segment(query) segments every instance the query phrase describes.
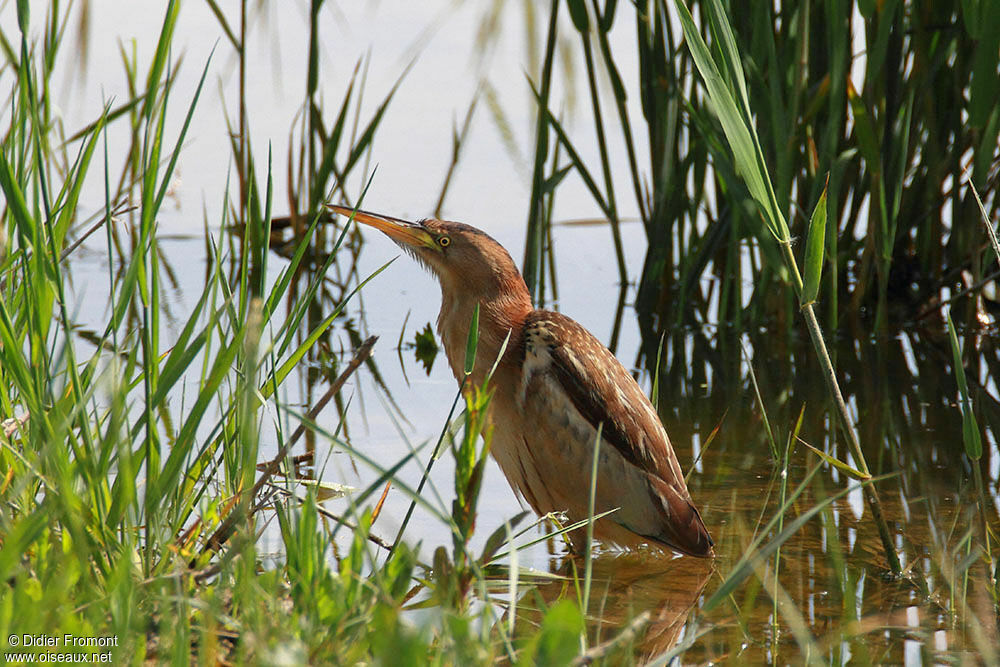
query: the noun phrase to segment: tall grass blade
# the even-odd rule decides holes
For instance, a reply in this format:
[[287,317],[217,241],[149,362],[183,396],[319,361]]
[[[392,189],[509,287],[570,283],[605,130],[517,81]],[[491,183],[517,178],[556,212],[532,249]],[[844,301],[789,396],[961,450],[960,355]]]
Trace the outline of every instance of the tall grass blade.
[[959,389],[963,428],[963,440],[966,453],[973,462],[977,462],[982,456],[982,443],[979,427],[974,413],[963,362],[963,357],[950,311],[946,312],[946,319],[950,345],[952,353],[956,381]]
[[550,11],[544,61],[542,69],[540,87],[535,96],[539,99],[535,132],[535,151],[532,175],[532,189],[529,204],[524,260],[522,264],[522,274],[533,298],[539,297],[538,286],[542,276],[543,266],[543,253],[545,234],[543,212],[543,192],[545,165],[548,158],[550,116],[548,112],[554,58],[558,32],[558,11],[561,1],[553,0],[550,4]]
[[824,261],[824,250],[826,242],[827,194],[827,187],[825,186],[810,219],[804,261],[803,289],[800,295],[800,305],[814,304],[818,296]]
[[[702,76],[713,108],[721,124],[733,154],[733,159],[738,175],[744,179],[751,194],[760,207],[768,231],[782,244],[790,243],[788,227],[778,205],[767,171],[759,140],[747,112],[748,104],[741,62],[727,21],[717,0],[708,0],[706,7],[710,15],[709,25],[715,38],[721,42],[721,71],[712,56],[683,0],[675,0],[687,44]],[[799,281],[795,275],[797,289]]]

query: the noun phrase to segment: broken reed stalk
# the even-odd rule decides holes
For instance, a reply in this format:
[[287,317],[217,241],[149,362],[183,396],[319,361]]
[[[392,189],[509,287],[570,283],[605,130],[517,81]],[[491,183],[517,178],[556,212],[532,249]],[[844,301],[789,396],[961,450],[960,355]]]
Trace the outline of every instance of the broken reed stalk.
[[[357,350],[345,369],[335,380],[327,391],[306,415],[308,421],[314,421],[329,402],[343,387],[347,380],[370,356],[378,336],[370,336]],[[286,458],[290,450],[305,433],[307,423],[303,420],[286,443],[279,450],[275,457],[266,464],[262,473],[252,488],[246,492],[244,499],[254,499],[280,469],[281,464]],[[202,555],[208,551],[218,551],[235,533],[237,523],[244,514],[238,510],[238,504],[215,531],[202,549]]]

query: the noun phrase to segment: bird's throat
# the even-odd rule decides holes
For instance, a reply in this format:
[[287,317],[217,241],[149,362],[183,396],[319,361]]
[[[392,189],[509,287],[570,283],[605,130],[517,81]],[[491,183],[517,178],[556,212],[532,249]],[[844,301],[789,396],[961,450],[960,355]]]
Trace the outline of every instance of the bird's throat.
[[533,309],[525,287],[523,295],[515,291],[506,293],[499,298],[479,299],[442,289],[442,306],[436,323],[449,364],[457,381],[461,383],[465,374],[470,328],[476,306],[479,306],[479,320],[474,369],[470,380],[480,386],[503,352],[505,358],[510,356],[518,341],[525,319]]

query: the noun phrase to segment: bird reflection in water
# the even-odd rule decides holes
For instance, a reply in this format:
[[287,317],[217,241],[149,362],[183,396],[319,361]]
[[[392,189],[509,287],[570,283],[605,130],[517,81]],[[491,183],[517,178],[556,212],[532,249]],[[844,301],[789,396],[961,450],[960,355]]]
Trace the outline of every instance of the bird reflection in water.
[[[654,551],[644,549],[630,552],[595,552],[592,557],[592,580],[587,619],[588,650],[582,657],[584,662],[605,659],[612,665],[629,652],[638,664],[643,664],[662,656],[676,647],[690,616],[714,570],[714,563],[703,559],[681,558],[666,559]],[[584,570],[583,558],[574,556],[554,563],[553,572],[565,578],[540,585],[536,588],[545,609],[567,595],[574,596],[577,589],[572,579],[574,575],[581,577]],[[536,629],[542,618],[537,598],[529,592],[521,597],[517,611],[517,623],[527,635]]]

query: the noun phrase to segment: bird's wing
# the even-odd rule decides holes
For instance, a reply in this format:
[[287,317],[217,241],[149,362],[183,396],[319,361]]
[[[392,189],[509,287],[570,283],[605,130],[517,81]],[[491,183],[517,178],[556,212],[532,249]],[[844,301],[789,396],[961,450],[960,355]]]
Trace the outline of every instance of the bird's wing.
[[[526,413],[534,412],[530,406],[548,402],[552,408],[565,399],[565,410],[576,414],[565,417],[569,421],[545,436],[558,438],[564,451],[568,441],[579,441],[584,448],[593,446],[596,431],[600,426],[602,446],[610,444],[613,456],[601,456],[602,472],[608,480],[616,480],[617,488],[604,490],[611,499],[618,495],[622,509],[615,521],[623,523],[633,532],[665,542],[682,551],[703,555],[711,547],[711,540],[688,493],[682,472],[664,429],[650,402],[633,378],[609,350],[575,321],[558,313],[536,310],[528,317],[523,330],[525,352],[521,391]],[[590,458],[589,450],[582,449],[574,454],[585,467]],[[547,423],[544,415],[536,414],[533,419],[539,424]]]
[[532,360],[527,358],[524,382],[529,382],[532,370],[543,370],[552,374],[582,417],[595,428],[602,423],[602,441],[612,445],[622,457],[634,465],[669,482],[684,478],[664,428],[650,402],[633,378],[611,352],[583,327],[570,318],[555,312],[535,311],[525,326],[526,347],[534,350],[538,368],[532,369]]

